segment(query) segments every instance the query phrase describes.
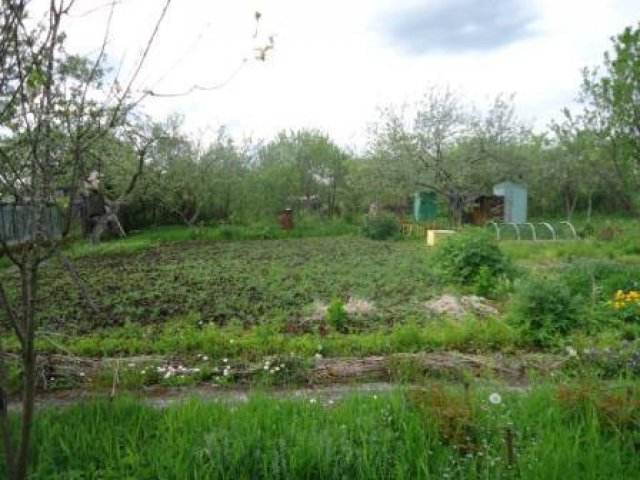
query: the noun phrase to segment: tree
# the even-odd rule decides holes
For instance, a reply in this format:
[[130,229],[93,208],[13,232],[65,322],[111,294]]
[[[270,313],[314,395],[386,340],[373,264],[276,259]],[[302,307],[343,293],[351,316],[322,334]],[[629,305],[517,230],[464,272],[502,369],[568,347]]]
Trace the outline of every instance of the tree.
[[626,27],[622,33],[612,38],[613,53],[606,52],[604,56],[604,72],[600,73],[597,69],[585,69],[581,93],[579,99],[583,106],[581,115],[589,126],[599,144],[606,152],[605,158],[617,178],[617,189],[626,203],[627,209],[632,209],[635,195],[640,184],[640,23],[635,27]]
[[[22,207],[26,238],[19,245],[10,247],[6,239],[0,239],[4,252],[17,267],[20,277],[19,302],[12,303],[0,279],[0,306],[4,312],[3,333],[10,331],[18,338],[21,353],[22,407],[17,445],[13,440],[12,424],[7,409],[8,382],[5,350],[0,338],[0,422],[7,476],[11,480],[27,478],[36,377],[36,348],[38,287],[39,271],[42,264],[57,254],[60,237],[54,228],[50,228],[49,210],[61,208],[57,201],[61,188],[69,189],[69,202],[61,209],[65,219],[61,235],[67,232],[75,199],[93,163],[99,162],[104,151],[97,147],[109,144],[121,147],[134,145],[137,167],[126,188],[111,204],[116,210],[134,186],[141,171],[149,140],[138,129],[132,112],[140,99],[132,99],[132,86],[145,60],[171,0],[166,0],[158,20],[142,55],[127,82],[122,86],[116,78],[111,85],[104,86],[100,83],[107,33],[97,56],[91,61],[72,56],[66,51],[63,21],[74,4],[74,0],[50,0],[43,22],[35,22],[28,0],[2,0],[0,12],[0,196],[9,196]],[[118,212],[107,211],[97,222],[97,230]],[[117,2],[107,5],[112,13]]]
[[345,163],[347,156],[327,135],[315,130],[301,130],[294,132],[280,132],[277,137],[259,150],[257,161],[252,170],[252,180],[260,197],[254,199],[254,203],[260,204],[266,212],[273,213],[291,204],[306,210],[318,210],[332,214],[336,212],[339,201],[337,196],[340,188],[344,183],[346,174]]
[[379,168],[380,175],[379,186],[401,187],[397,195],[406,197],[413,189],[428,187],[440,193],[447,201],[451,218],[457,226],[461,223],[463,214],[477,196],[490,189],[491,184],[501,177],[507,176],[522,177],[523,170],[518,160],[522,155],[519,151],[520,145],[527,140],[528,131],[516,117],[513,105],[513,98],[498,95],[488,112],[483,116],[472,107],[466,106],[461,97],[450,90],[431,87],[415,107],[415,115],[412,124],[406,121],[403,111],[390,108],[383,110],[381,121],[377,124],[371,145],[371,158]]
[[566,217],[570,221],[580,196],[585,196],[587,200],[587,217],[589,221],[591,217],[593,194],[598,190],[603,188],[605,174],[601,166],[602,155],[598,143],[597,134],[591,126],[586,123],[588,119],[583,116],[574,117],[569,110],[565,109],[562,123],[553,122],[551,126],[556,138],[557,145],[554,151],[553,160],[548,166],[546,178],[548,181],[547,185],[555,185],[559,187],[563,200]]

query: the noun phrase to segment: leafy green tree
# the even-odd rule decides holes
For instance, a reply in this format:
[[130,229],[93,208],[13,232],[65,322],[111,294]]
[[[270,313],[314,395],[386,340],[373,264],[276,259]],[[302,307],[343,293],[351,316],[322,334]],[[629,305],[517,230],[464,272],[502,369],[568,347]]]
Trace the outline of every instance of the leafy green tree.
[[440,193],[448,203],[450,216],[456,225],[461,223],[463,214],[477,196],[490,190],[492,184],[504,176],[522,177],[526,170],[523,166],[521,146],[529,141],[529,131],[515,116],[512,97],[498,96],[489,110],[483,115],[464,103],[463,99],[449,89],[430,88],[416,107],[412,123],[406,120],[406,110],[389,108],[382,111],[382,117],[374,128],[370,148],[370,160],[377,175],[376,186],[381,192],[392,192],[396,197],[405,198],[417,188],[429,187]]
[[314,130],[301,130],[288,133],[282,132],[273,140],[260,149],[257,156],[257,161],[252,170],[253,182],[261,185],[254,190],[257,194],[253,201],[261,207],[262,211],[272,213],[290,205],[308,211],[314,210],[333,214],[337,212],[340,203],[338,195],[345,182],[347,170],[345,164],[348,155],[324,134]]
[[583,115],[593,131],[600,146],[606,150],[605,158],[617,179],[617,189],[624,200],[627,209],[632,209],[637,198],[637,190],[640,183],[640,23],[634,27],[629,26],[620,34],[612,38],[614,52],[606,52],[604,56],[604,70],[601,74],[597,69],[585,70],[580,100],[583,106]]
[[[0,278],[0,307],[4,313],[1,326],[3,335],[12,332],[18,340],[21,365],[22,406],[17,433],[7,410],[8,376],[4,346],[0,335],[0,432],[2,436],[7,479],[22,480],[27,479],[36,381],[36,353],[38,286],[40,266],[59,253],[59,236],[54,228],[50,228],[49,212],[60,205],[56,201],[62,188],[70,188],[69,199],[63,213],[70,218],[75,196],[83,185],[89,164],[103,155],[99,146],[119,144],[142,145],[137,161],[138,168],[125,189],[125,195],[133,188],[144,160],[145,140],[132,122],[132,86],[156,34],[151,35],[145,51],[127,84],[105,86],[100,83],[106,42],[106,36],[97,57],[89,62],[68,54],[65,48],[64,20],[75,3],[71,0],[49,1],[43,16],[33,11],[38,5],[24,0],[5,0],[0,6],[0,197],[9,197],[20,204],[24,216],[25,238],[17,245],[9,247],[7,239],[0,238],[3,252],[16,266],[20,277],[19,301],[14,303],[8,296]],[[157,24],[161,21],[171,0],[166,0]],[[63,236],[69,224],[67,219],[63,228]],[[111,204],[117,209],[119,200]],[[32,18],[43,18],[38,23]],[[99,219],[98,228],[105,220]]]

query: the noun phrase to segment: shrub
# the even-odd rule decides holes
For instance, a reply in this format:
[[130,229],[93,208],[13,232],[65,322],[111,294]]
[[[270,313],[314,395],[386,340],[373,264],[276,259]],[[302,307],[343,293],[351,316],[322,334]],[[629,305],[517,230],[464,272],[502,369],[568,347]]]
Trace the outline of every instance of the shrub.
[[366,237],[376,240],[387,240],[393,238],[399,234],[400,230],[400,223],[397,217],[394,214],[388,213],[387,214],[375,215],[367,215],[364,227],[364,233]]
[[493,279],[502,275],[512,276],[513,268],[498,246],[495,240],[485,232],[474,231],[472,232],[464,232],[452,236],[435,247],[434,262],[444,275],[451,281],[465,285],[471,285],[478,281],[482,284],[480,288],[487,290],[486,284],[489,278]]
[[327,322],[337,331],[343,332],[347,330],[348,316],[343,300],[337,299],[332,300],[327,309],[326,318]]
[[494,291],[496,286],[495,278],[492,273],[491,269],[486,265],[482,265],[479,270],[474,280],[474,285],[476,294],[480,296],[486,297],[490,297]]
[[507,320],[520,330],[523,339],[528,343],[538,346],[545,347],[552,346],[558,343],[559,338],[568,334],[575,328],[583,325],[582,318],[581,297],[574,296],[566,285],[558,279],[540,278],[533,278],[519,285],[512,299]]

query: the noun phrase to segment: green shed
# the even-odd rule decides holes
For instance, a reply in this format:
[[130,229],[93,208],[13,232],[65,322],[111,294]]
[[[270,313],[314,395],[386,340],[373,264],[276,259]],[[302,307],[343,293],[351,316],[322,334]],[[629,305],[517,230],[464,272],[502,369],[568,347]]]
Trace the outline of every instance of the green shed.
[[509,181],[505,181],[494,185],[493,190],[494,195],[504,197],[504,222],[520,224],[527,222],[527,189],[525,185],[520,184]]
[[437,217],[438,204],[437,193],[429,189],[428,189],[413,193],[413,217],[415,221],[432,220]]

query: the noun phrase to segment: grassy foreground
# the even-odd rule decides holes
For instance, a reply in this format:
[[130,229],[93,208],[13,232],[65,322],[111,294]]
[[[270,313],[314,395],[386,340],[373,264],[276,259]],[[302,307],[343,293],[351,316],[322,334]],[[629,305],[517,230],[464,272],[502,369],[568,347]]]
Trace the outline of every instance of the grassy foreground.
[[160,411],[130,399],[84,404],[65,409],[43,411],[37,416],[33,457],[33,479],[300,479],[453,478],[476,479],[632,479],[640,472],[639,392],[630,387],[604,391],[591,385],[552,386],[540,387],[530,394],[464,390],[432,383],[428,388],[386,395],[358,395],[334,401],[324,399],[278,400],[257,396],[245,404],[203,403],[195,400]]

